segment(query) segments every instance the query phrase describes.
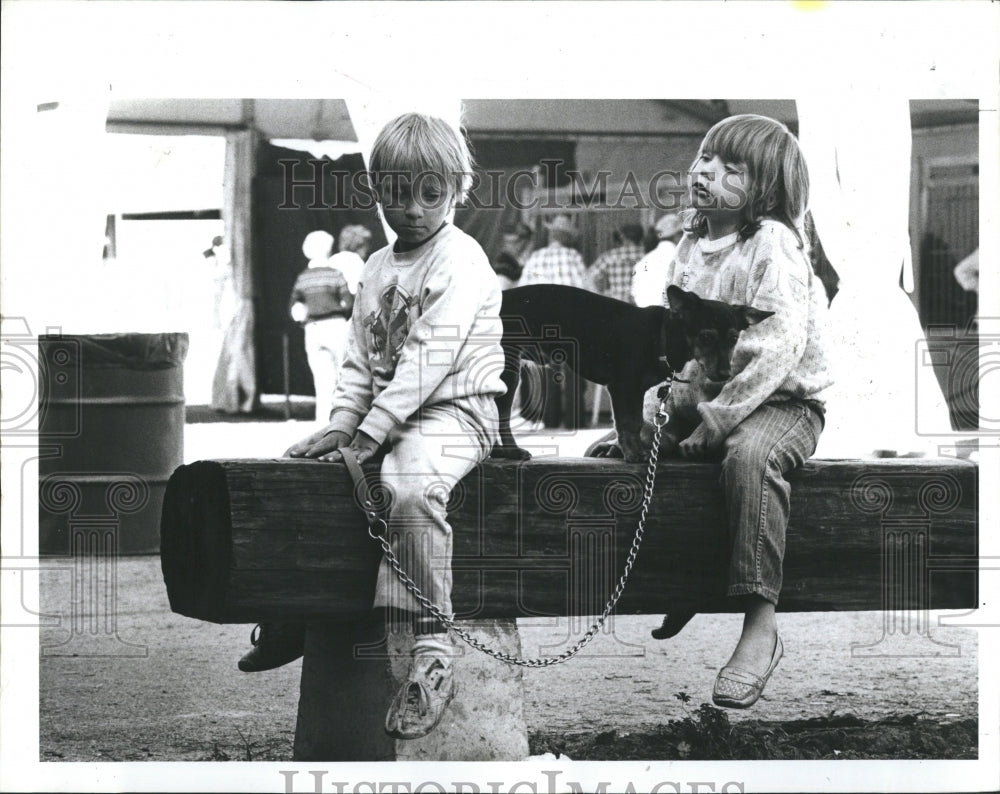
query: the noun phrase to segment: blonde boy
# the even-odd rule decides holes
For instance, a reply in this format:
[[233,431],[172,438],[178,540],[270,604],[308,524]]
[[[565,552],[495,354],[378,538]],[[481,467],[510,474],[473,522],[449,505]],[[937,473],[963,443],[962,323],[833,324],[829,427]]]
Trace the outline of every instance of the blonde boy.
[[[452,488],[490,452],[499,432],[494,398],[503,392],[499,283],[484,252],[476,241],[449,223],[448,216],[471,182],[471,156],[463,136],[441,119],[409,112],[386,124],[373,145],[368,171],[384,219],[397,236],[396,243],[372,254],[362,271],[349,334],[348,347],[328,426],[290,447],[288,456],[341,461],[340,448],[350,447],[361,463],[385,449],[380,478],[393,495],[387,536],[392,539],[393,551],[417,586],[444,614],[450,616],[452,535],[445,511]],[[402,610],[413,617],[415,638],[409,676],[390,706],[385,725],[390,736],[410,739],[425,735],[438,724],[455,691],[451,672],[453,648],[443,626],[424,611],[383,559],[377,583],[375,606]]]

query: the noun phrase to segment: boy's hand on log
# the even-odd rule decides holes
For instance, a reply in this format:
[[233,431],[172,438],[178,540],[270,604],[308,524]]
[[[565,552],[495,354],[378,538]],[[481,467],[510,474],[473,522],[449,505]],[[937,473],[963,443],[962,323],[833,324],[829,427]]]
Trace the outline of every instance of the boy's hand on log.
[[322,429],[315,432],[293,445],[285,452],[284,456],[296,458],[301,457],[317,458],[350,443],[350,436],[342,431],[328,431]]
[[363,464],[377,453],[379,447],[378,443],[364,432],[360,431],[356,433],[355,437],[346,444],[339,444],[337,449],[332,451],[327,454],[319,456],[319,460],[327,462],[337,462],[343,459],[338,449],[343,446],[349,446],[354,453],[359,464]]
[[616,458],[620,459],[625,456],[620,446],[617,442],[596,442],[592,447],[587,450],[586,457],[605,458]]
[[584,457],[611,458],[622,458],[623,456],[615,431],[612,431],[590,445],[584,453]]

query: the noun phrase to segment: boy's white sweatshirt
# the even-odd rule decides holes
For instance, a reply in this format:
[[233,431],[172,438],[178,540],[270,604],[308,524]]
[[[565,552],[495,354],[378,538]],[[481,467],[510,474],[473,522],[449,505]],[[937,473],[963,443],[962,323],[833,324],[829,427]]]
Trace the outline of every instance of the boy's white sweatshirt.
[[767,400],[808,399],[822,404],[824,391],[832,382],[827,349],[828,335],[826,329],[827,299],[821,280],[815,275],[807,255],[790,229],[778,221],[764,220],[759,230],[747,240],[739,241],[736,233],[714,240],[684,234],[668,272],[666,285],[675,284],[704,298],[751,306],[776,313],[767,319],[743,331],[733,353],[732,378],[713,401],[700,403],[698,410],[710,434],[711,443],[718,444],[745,418]]
[[[474,239],[448,223],[435,236],[414,250],[398,253],[388,246],[371,255],[361,274],[349,332],[347,352],[338,381],[330,427],[352,436],[360,430],[381,444],[395,426],[409,419],[420,407],[453,402],[476,422],[484,423],[482,399],[492,400],[506,391],[500,377],[504,362],[501,346],[502,324],[499,315],[501,294],[498,280],[484,252]],[[483,424],[489,438],[496,438],[495,422]]]

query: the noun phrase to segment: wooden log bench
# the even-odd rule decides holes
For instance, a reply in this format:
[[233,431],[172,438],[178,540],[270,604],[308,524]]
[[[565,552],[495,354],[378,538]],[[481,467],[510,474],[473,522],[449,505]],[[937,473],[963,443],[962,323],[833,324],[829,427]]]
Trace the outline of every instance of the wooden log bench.
[[[384,712],[405,670],[407,639],[369,620],[380,551],[355,503],[352,484],[343,465],[286,459],[202,461],[177,468],[167,486],[162,514],[161,563],[172,611],[216,623],[250,623],[262,620],[309,620],[294,751],[298,760],[512,760],[528,752],[520,699],[520,671],[469,649],[456,669],[460,691],[441,726],[422,740],[392,742],[380,728]],[[977,605],[978,466],[962,459],[812,460],[792,476],[792,497],[781,611],[974,609]],[[453,601],[457,618],[491,644],[519,653],[516,617],[598,615],[622,571],[640,513],[646,467],[617,461],[577,458],[541,458],[526,462],[488,461],[469,474],[453,492],[448,515],[455,532]],[[726,527],[717,465],[671,461],[659,465],[642,547],[616,612],[660,614],[683,596],[705,613],[732,609],[725,599]]]

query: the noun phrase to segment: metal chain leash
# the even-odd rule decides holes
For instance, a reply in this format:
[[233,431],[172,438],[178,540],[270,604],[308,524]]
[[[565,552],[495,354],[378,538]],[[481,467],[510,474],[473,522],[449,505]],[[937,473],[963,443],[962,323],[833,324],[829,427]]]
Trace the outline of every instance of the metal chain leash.
[[[400,581],[422,606],[446,627],[462,639],[466,644],[500,661],[511,665],[533,668],[543,668],[566,662],[586,646],[599,632],[620,598],[635,562],[645,531],[645,525],[654,487],[662,430],[668,419],[665,408],[669,386],[660,396],[660,402],[654,418],[654,436],[648,464],[640,517],[624,567],[623,572],[602,613],[585,634],[568,650],[556,656],[539,658],[522,658],[490,647],[456,624],[453,618],[446,615],[422,593],[416,584],[403,569],[384,534],[388,527],[385,519],[369,520],[368,534],[380,544],[387,560]],[[375,526],[382,524],[382,532],[377,532]]]

